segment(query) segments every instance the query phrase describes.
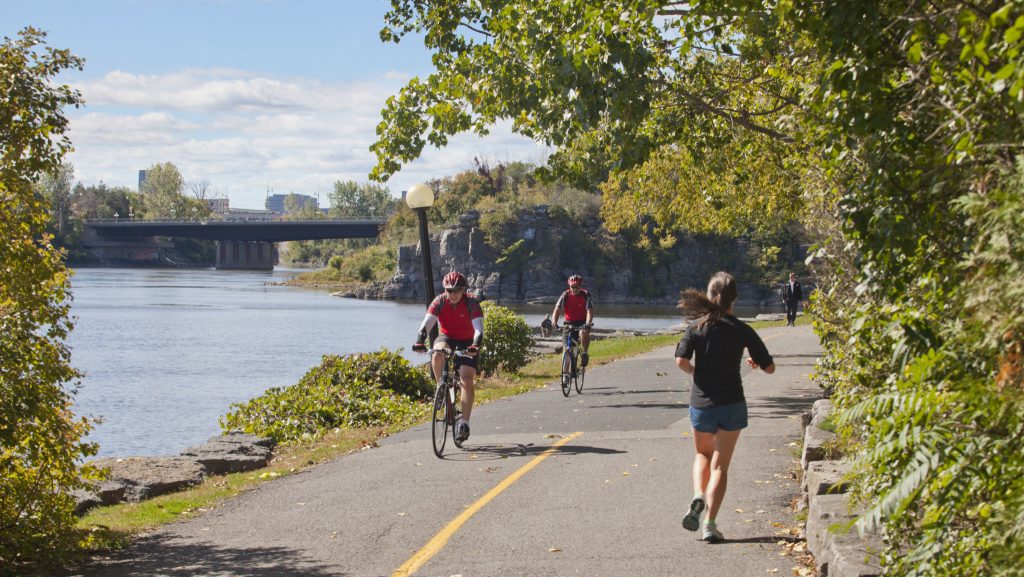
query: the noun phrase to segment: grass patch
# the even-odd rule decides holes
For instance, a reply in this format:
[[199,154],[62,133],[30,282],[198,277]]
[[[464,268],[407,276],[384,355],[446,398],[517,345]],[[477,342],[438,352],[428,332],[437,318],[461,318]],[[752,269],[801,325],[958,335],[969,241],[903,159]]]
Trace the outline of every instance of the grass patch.
[[200,485],[175,493],[164,495],[138,503],[130,503],[94,508],[79,520],[77,525],[85,552],[96,552],[121,548],[129,543],[133,535],[167,523],[189,518],[211,509],[226,500],[270,480],[297,472],[311,466],[333,460],[355,450],[374,445],[379,438],[397,432],[397,428],[374,427],[332,431],[316,442],[292,445],[283,445],[275,448],[273,459],[267,467],[254,471],[207,477]]

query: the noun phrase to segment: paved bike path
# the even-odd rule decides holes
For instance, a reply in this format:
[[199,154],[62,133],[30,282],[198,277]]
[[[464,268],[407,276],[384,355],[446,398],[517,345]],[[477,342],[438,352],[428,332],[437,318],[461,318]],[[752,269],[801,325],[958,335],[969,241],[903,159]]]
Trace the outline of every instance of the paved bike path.
[[[582,394],[564,398],[558,384],[475,408],[472,435],[464,451],[453,450],[444,460],[433,457],[426,425],[385,439],[379,446],[262,486],[192,520],[165,527],[128,550],[74,574],[86,576],[196,575],[293,576],[391,576],[418,551],[424,563],[412,574],[425,576],[700,575],[764,575],[789,573],[793,560],[779,556],[780,529],[796,524],[789,505],[799,490],[788,474],[795,468],[792,443],[800,439],[799,417],[820,394],[808,377],[819,350],[816,338],[807,326],[761,330],[779,369],[772,376],[747,371],[744,377],[751,424],[741,437],[730,474],[728,494],[718,521],[728,542],[712,545],[698,541],[678,523],[691,496],[690,470],[693,454],[686,411],[690,379],[675,367],[670,346],[642,356],[590,368]],[[513,482],[508,478],[566,437],[580,432]],[[445,527],[466,511],[474,513],[461,526],[444,534]],[[497,487],[503,489],[480,507],[479,500]],[[434,539],[434,546],[424,554],[420,550]]]

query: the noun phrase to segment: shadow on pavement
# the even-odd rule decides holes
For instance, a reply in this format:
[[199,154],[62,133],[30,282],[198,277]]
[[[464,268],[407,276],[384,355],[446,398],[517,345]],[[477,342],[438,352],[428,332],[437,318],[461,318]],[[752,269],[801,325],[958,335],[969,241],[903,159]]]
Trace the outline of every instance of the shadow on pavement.
[[781,541],[789,543],[798,543],[805,540],[791,536],[783,536],[766,536],[731,539],[727,538],[722,540],[708,542],[709,545],[724,545],[733,544],[756,543],[777,543]]
[[591,409],[612,408],[646,408],[669,409],[689,409],[689,403],[659,403],[637,402],[639,403],[623,404],[595,405],[589,408]]
[[[550,445],[516,444],[490,444],[467,446],[460,452],[445,454],[442,460],[463,461],[478,460],[482,461],[503,459],[513,456],[523,456],[538,455],[550,449]],[[598,447],[568,444],[557,448],[553,452],[553,456],[564,455],[597,454],[621,454],[627,451]]]
[[808,411],[816,397],[800,396],[773,396],[753,399],[748,399],[749,412],[751,416],[756,416],[760,418],[788,418],[795,415],[800,415]]
[[296,550],[278,547],[261,547],[241,549],[223,548],[205,544],[175,544],[168,539],[157,536],[146,540],[100,563],[91,563],[63,574],[67,577],[130,577],[155,576],[178,577],[205,576],[260,577],[324,577],[349,575],[330,567],[316,567],[312,560]]
[[[594,396],[602,396],[627,395],[665,393],[673,393],[678,391],[674,389],[659,389],[637,390],[624,390],[605,387],[606,388],[595,388],[589,389],[585,387],[582,394],[590,393]],[[598,391],[600,390],[611,390],[612,392],[593,393],[593,391]]]

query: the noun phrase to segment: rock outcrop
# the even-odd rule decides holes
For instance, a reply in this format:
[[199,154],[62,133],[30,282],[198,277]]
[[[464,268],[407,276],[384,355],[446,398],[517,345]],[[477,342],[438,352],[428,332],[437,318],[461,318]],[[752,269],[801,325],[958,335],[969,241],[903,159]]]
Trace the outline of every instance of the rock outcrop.
[[137,502],[164,494],[178,491],[201,483],[206,476],[246,471],[264,467],[270,462],[275,444],[272,439],[241,433],[233,432],[225,435],[212,437],[204,444],[187,448],[177,457],[145,457],[105,458],[94,460],[90,464],[107,472],[105,480],[97,484],[92,491],[77,491],[73,493],[77,501],[76,513],[80,515],[92,507],[127,502]]
[[[518,302],[552,304],[565,287],[565,280],[570,273],[583,274],[588,290],[603,304],[626,303],[670,304],[677,301],[680,288],[702,287],[716,270],[729,270],[742,285],[740,304],[754,304],[777,299],[773,288],[758,287],[749,264],[748,244],[745,240],[716,237],[682,237],[654,263],[637,252],[626,239],[607,231],[597,219],[584,226],[569,222],[544,205],[522,210],[505,235],[513,243],[521,242],[517,258],[510,258],[506,247],[497,249],[487,244],[479,211],[470,211],[462,215],[456,225],[432,235],[430,245],[435,287],[439,287],[442,276],[453,269],[463,272],[469,281],[470,292],[500,303]],[[396,273],[389,281],[360,289],[346,291],[338,296],[382,299],[423,300],[422,255],[417,244],[399,247]],[[794,260],[800,257],[793,246]]]

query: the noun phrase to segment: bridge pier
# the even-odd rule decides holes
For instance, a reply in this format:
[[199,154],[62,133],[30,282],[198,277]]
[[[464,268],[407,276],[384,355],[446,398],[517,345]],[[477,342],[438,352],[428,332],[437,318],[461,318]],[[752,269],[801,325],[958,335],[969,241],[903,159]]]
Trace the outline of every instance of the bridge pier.
[[277,260],[276,246],[273,242],[259,241],[240,241],[222,240],[217,242],[217,249],[216,268],[220,270],[272,270]]

